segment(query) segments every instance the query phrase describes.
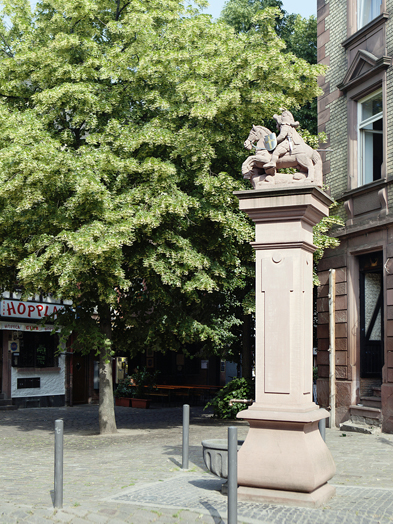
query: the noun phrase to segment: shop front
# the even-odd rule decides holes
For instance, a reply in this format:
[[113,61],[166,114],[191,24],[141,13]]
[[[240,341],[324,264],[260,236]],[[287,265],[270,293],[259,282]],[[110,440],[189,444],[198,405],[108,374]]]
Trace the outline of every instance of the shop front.
[[2,333],[2,356],[1,391],[7,399],[12,399],[12,404],[22,407],[38,407],[65,406],[65,354],[58,354],[58,335],[52,334],[53,326],[39,324],[39,320],[56,312],[64,306],[57,301],[46,301],[39,296],[41,300],[25,302],[11,297],[2,299],[0,306],[0,329]]

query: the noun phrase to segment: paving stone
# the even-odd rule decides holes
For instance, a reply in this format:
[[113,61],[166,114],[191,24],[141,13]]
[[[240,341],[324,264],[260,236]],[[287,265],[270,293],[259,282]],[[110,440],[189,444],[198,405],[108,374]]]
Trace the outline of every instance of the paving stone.
[[86,517],[86,519],[90,522],[96,523],[99,524],[105,524],[111,521],[110,520],[108,517],[101,514],[89,513]]
[[67,512],[79,517],[83,518],[84,517],[89,513],[89,510],[87,508],[77,506],[79,507],[69,507],[67,508]]
[[103,508],[99,510],[99,513],[105,515],[109,517],[112,517],[116,515],[117,511],[118,510],[106,508]]
[[75,516],[71,522],[73,523],[71,524],[87,524],[88,521],[84,518],[82,518]]
[[24,520],[28,517],[28,513],[21,510],[17,510],[12,513],[12,517],[16,519]]
[[[145,410],[127,408],[116,408],[119,435],[111,436],[98,436],[98,411],[96,406],[78,406],[73,408],[52,408],[30,409],[7,412],[0,420],[0,490],[2,497],[0,504],[0,524],[12,524],[18,520],[29,524],[50,522],[113,524],[148,524],[152,522],[160,524],[207,524],[225,522],[227,516],[226,499],[219,491],[222,481],[206,472],[201,451],[201,440],[209,438],[226,438],[228,425],[237,425],[239,439],[244,439],[249,427],[243,422],[214,420],[204,414],[201,408],[191,408],[190,445],[190,470],[186,473],[181,471],[182,407]],[[326,440],[337,465],[337,473],[331,482],[336,486],[337,494],[324,508],[318,510],[260,504],[238,503],[238,523],[248,524],[393,524],[393,435],[366,435],[326,429]],[[56,512],[52,509],[54,421],[58,418],[63,418],[65,423],[64,456],[64,509]]]
[[66,523],[71,522],[74,517],[74,515],[69,513],[67,513],[62,510],[58,510],[55,514],[54,513],[53,520],[57,522],[62,522]]

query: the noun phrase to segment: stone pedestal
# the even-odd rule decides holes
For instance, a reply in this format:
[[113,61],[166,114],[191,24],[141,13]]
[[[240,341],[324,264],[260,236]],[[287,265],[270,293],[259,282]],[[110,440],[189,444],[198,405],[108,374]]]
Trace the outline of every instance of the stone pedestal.
[[335,489],[325,483],[336,473],[333,459],[318,430],[318,421],[328,416],[328,412],[317,407],[312,398],[313,295],[312,275],[313,271],[313,227],[327,214],[331,199],[318,188],[308,185],[289,189],[285,188],[236,192],[242,210],[246,212],[256,224],[256,239],[253,245],[256,251],[256,402],[249,408],[237,415],[251,423],[249,433],[238,455],[239,499],[269,502],[277,502],[315,507],[322,504],[333,495]]

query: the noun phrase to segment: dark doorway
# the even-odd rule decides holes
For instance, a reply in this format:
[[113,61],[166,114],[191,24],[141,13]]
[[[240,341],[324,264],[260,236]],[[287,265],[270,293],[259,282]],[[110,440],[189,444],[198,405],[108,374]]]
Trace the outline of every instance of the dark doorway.
[[77,404],[88,403],[88,379],[87,368],[88,370],[87,361],[88,357],[76,353],[73,356],[73,403]]
[[384,363],[383,332],[383,257],[382,252],[378,252],[365,255],[359,257],[360,283],[360,374],[361,378],[373,378],[382,379],[382,368]]

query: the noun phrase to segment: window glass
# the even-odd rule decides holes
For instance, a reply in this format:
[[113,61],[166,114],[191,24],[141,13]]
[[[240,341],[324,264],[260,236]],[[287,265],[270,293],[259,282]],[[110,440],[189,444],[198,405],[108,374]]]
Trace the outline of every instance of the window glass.
[[358,0],[358,29],[364,26],[378,16],[381,12],[382,0]]
[[383,158],[383,120],[382,89],[370,95],[359,101],[358,126],[359,168],[359,185],[363,185],[374,181],[381,178]]
[[58,342],[58,336],[50,333],[42,332],[23,332],[23,336],[20,340],[20,347],[18,359],[14,359],[14,365],[18,367],[35,367],[39,368],[50,367],[55,367],[58,365],[56,353]]
[[362,121],[366,120],[371,117],[377,115],[382,112],[382,91],[380,91],[372,95],[368,98],[364,100],[361,105],[362,109],[361,118]]

